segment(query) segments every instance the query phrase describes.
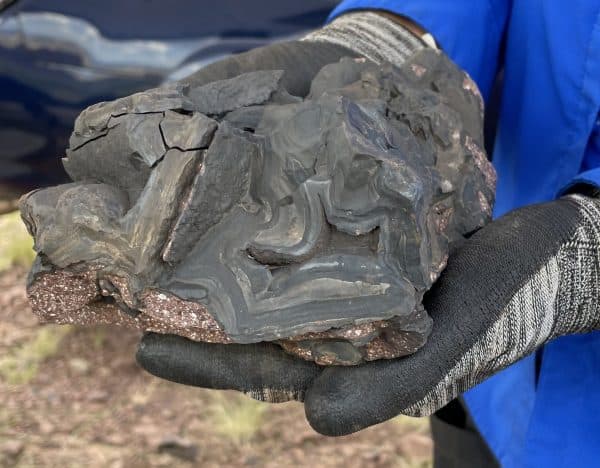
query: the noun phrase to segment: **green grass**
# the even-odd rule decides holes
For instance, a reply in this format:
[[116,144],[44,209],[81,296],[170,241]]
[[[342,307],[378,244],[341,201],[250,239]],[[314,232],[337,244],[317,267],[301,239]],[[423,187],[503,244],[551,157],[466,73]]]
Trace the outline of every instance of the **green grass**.
[[33,241],[31,237],[28,233],[17,211],[0,216],[0,272],[6,270],[12,266],[19,265],[29,267],[35,257],[35,253],[32,248],[33,246]]
[[39,369],[39,365],[45,360],[56,354],[61,341],[73,328],[69,326],[48,325],[39,328],[31,339],[15,347],[9,349],[8,353],[0,357],[0,378],[11,385],[20,385],[28,383],[36,376]]
[[429,433],[429,418],[425,418],[423,417],[419,418],[402,415],[400,415],[392,419],[394,423],[399,425],[406,429],[407,431],[411,431],[421,433]]
[[106,329],[104,328],[96,328],[93,333],[92,340],[92,342],[94,349],[98,350],[102,349],[107,338]]
[[229,392],[216,391],[212,392],[212,404],[208,407],[210,421],[217,433],[237,444],[242,444],[252,439],[262,424],[268,404],[253,400],[241,394]]

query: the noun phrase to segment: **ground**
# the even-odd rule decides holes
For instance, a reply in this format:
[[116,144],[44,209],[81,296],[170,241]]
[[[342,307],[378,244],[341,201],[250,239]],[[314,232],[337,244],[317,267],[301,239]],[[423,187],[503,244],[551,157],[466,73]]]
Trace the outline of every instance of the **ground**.
[[94,327],[82,328],[40,324],[29,309],[24,291],[27,263],[31,261],[27,238],[16,216],[0,217],[0,288],[0,466],[99,467],[197,466],[208,467],[264,466],[365,467],[425,467],[431,465],[431,443],[427,420],[401,417],[346,437],[328,438],[315,433],[306,422],[301,404],[292,402],[278,405],[260,403],[233,392],[212,391],[187,387],[160,380],[147,374],[137,366],[134,357],[139,332],[111,327]]

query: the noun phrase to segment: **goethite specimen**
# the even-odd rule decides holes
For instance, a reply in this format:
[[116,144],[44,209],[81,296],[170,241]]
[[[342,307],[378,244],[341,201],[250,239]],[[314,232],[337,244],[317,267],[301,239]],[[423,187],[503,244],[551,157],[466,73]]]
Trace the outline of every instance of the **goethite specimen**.
[[350,58],[324,67],[314,79],[308,97],[291,96],[281,85],[282,71],[257,71],[226,80],[195,86],[179,83],[88,108],[78,117],[64,164],[74,183],[28,193],[21,202],[22,215],[34,238],[38,256],[29,279],[28,292],[35,313],[47,322],[87,324],[98,323],[120,324],[209,342],[228,343],[278,342],[286,351],[324,365],[350,364],[411,354],[424,344],[432,326],[421,299],[445,266],[450,244],[490,220],[496,178],[482,148],[482,101],[472,81],[442,54],[424,50],[399,68]]

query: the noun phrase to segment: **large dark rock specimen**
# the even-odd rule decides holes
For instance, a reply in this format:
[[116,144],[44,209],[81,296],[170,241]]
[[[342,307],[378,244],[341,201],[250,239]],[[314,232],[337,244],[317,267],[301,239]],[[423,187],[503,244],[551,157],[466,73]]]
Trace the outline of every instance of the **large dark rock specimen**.
[[425,343],[432,323],[421,304],[423,295],[444,268],[450,245],[489,221],[494,195],[494,173],[482,149],[482,101],[472,81],[441,54],[425,50],[400,68],[347,58],[323,68],[313,81],[310,94],[304,98],[289,95],[281,85],[282,71],[259,71],[196,87],[180,83],[90,107],[78,117],[64,164],[74,183],[29,193],[20,206],[39,255],[30,276],[28,291],[35,312],[46,321],[65,323],[116,323],[215,343],[276,341],[287,351],[322,364],[350,364],[411,354]]

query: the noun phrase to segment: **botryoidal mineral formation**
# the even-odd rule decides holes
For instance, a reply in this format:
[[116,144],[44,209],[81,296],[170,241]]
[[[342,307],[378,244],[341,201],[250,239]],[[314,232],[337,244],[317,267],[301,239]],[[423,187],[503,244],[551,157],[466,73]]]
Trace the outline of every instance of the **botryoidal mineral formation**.
[[426,342],[432,323],[422,304],[423,296],[443,270],[451,245],[490,220],[496,179],[482,147],[482,100],[472,80],[438,52],[422,51],[400,67],[348,58],[326,66],[315,76],[307,97],[291,96],[282,86],[283,70],[258,71],[198,86],[178,83],[89,107],[77,118],[64,165],[73,182],[29,193],[21,201],[22,216],[34,238],[38,255],[28,281],[28,295],[35,313],[48,323],[117,324],[214,343],[276,342],[290,353],[326,365],[349,365],[412,354]]

